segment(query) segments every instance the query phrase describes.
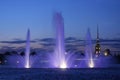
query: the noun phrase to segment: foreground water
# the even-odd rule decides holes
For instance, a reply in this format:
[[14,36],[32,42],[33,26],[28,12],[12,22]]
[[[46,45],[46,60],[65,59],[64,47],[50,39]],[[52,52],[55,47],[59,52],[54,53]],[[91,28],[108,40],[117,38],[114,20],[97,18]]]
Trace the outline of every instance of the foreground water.
[[34,69],[36,68],[31,69],[17,68],[2,68],[4,69],[0,69],[0,80],[120,80],[120,68],[100,68],[90,69],[86,68],[78,69],[60,69],[44,68],[38,68]]

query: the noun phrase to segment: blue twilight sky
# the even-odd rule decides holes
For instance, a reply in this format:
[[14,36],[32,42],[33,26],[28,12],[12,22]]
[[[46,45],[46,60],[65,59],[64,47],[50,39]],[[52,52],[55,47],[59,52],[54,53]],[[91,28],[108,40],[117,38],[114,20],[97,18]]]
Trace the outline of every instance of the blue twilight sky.
[[65,36],[67,37],[71,36],[72,37],[76,37],[82,39],[84,39],[88,26],[91,30],[92,37],[95,38],[96,36],[96,28],[97,24],[99,25],[100,33],[101,38],[120,38],[120,0],[0,0],[0,40],[10,40],[18,38],[21,39],[25,39],[27,29],[30,28],[31,30],[31,38],[33,39],[50,37],[54,37],[53,32],[54,34],[54,31],[52,21],[53,12],[57,11],[61,12],[64,18],[65,32]]

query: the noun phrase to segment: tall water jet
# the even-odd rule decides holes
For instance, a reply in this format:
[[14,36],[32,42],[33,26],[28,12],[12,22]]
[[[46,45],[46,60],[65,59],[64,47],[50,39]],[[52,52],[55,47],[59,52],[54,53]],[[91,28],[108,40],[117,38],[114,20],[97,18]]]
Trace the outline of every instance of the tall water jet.
[[26,45],[25,58],[25,68],[30,68],[30,30],[28,28],[26,40]]
[[88,67],[93,68],[94,66],[93,58],[92,49],[92,44],[91,35],[89,27],[87,32],[85,44],[86,45],[85,48],[86,59],[88,66]]
[[64,37],[64,21],[62,16],[61,13],[56,12],[56,14],[55,12],[53,17],[54,21],[54,25],[56,30],[56,41],[55,54],[55,66],[59,68],[67,68],[67,64],[65,58],[65,50]]

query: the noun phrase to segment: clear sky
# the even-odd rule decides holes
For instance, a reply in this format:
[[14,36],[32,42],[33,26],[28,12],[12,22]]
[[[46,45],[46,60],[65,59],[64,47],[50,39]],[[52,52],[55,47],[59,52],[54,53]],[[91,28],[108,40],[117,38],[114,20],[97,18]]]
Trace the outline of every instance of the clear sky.
[[96,28],[97,24],[99,25],[100,33],[101,38],[120,38],[120,0],[0,0],[0,40],[10,40],[18,38],[21,39],[25,39],[27,28],[30,28],[31,30],[31,35],[32,39],[40,38],[53,37],[53,33],[54,31],[52,21],[53,12],[56,11],[57,11],[61,12],[64,18],[65,32],[65,36],[68,37],[68,36],[80,38],[84,38],[88,27],[91,29],[91,33],[93,38],[95,38],[96,32]]

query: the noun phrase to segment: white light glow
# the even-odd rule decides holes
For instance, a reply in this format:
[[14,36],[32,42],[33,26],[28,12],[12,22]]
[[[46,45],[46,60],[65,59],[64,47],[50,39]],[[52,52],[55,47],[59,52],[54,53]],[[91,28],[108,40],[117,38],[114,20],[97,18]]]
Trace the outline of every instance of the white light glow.
[[108,55],[106,51],[104,55],[107,56]]
[[67,68],[67,66],[65,62],[62,62],[61,66],[60,64],[60,68]]
[[94,68],[94,64],[92,59],[91,58],[89,65],[90,68]]
[[26,65],[25,68],[30,68],[30,66],[28,65]]

